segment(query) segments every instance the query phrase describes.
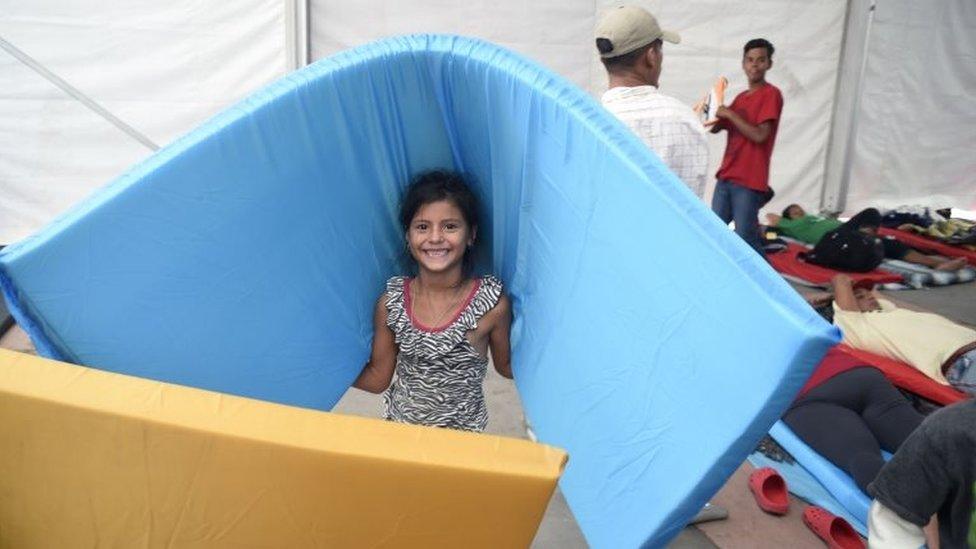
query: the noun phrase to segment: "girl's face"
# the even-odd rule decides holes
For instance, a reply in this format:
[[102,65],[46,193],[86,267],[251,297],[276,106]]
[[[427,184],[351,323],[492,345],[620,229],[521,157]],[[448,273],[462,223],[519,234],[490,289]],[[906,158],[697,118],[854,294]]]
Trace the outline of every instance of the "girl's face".
[[422,271],[439,273],[461,268],[466,250],[474,241],[476,230],[467,223],[461,211],[451,200],[441,200],[421,205],[413,216],[406,236],[410,252]]

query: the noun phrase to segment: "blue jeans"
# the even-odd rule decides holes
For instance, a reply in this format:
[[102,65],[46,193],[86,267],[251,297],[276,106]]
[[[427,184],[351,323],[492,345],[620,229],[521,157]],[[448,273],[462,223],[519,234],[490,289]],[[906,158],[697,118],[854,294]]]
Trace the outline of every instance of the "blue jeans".
[[970,395],[976,395],[976,349],[973,349],[959,357],[946,371],[946,378],[955,389]]
[[763,193],[752,190],[727,180],[718,180],[713,194],[712,209],[726,224],[734,220],[735,224],[735,232],[764,258],[765,254],[759,236],[758,214],[763,200]]

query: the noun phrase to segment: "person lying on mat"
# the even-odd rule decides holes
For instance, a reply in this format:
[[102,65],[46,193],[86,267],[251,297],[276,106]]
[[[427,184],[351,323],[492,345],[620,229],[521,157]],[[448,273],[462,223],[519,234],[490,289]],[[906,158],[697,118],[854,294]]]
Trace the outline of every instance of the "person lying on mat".
[[848,275],[838,273],[831,281],[834,298],[834,322],[843,332],[843,342],[851,346],[909,364],[940,383],[949,385],[970,395],[976,394],[976,330],[953,322],[935,314],[902,309],[876,295],[871,282],[860,282],[856,286]]
[[851,476],[857,486],[865,492],[884,464],[881,451],[895,452],[922,420],[921,416],[881,372],[834,347],[830,349],[783,416],[783,420],[797,436],[818,453]]
[[976,517],[974,513],[974,486],[976,477],[976,400],[966,400],[936,411],[924,420],[921,425],[903,444],[868,487],[868,492],[873,499],[868,518],[870,547],[896,547],[917,548],[928,542],[928,547],[957,548],[976,547]]
[[510,341],[511,307],[500,280],[491,275],[480,278],[470,276],[478,224],[478,206],[476,197],[460,174],[447,171],[429,171],[415,177],[404,197],[400,212],[406,247],[417,268],[417,277],[396,276],[387,281],[386,290],[377,301],[374,312],[374,333],[370,359],[354,383],[357,388],[375,393],[384,392],[385,418],[391,421],[480,432],[485,429],[488,417],[483,388],[490,350],[495,369],[504,377],[513,378],[510,362]]
[[[803,208],[796,204],[792,204],[783,210],[782,216],[769,212],[766,217],[769,225],[775,227],[786,236],[816,246],[828,235],[854,230],[876,237],[881,223],[881,214],[876,208],[868,208],[861,211],[845,223],[837,219],[807,214]],[[939,256],[927,255],[915,250],[891,237],[880,238],[885,258],[900,260],[943,271],[956,271],[966,266],[967,262],[964,258],[948,259]],[[842,246],[844,242],[837,241]]]

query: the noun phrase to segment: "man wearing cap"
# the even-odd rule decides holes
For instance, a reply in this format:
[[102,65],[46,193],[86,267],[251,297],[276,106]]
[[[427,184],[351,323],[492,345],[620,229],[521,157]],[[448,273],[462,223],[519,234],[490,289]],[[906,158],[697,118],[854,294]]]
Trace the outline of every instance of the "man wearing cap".
[[662,30],[653,15],[638,6],[621,6],[608,11],[597,25],[595,32],[596,46],[608,74],[609,88],[602,96],[603,105],[636,133],[661,159],[699,198],[703,198],[708,165],[708,146],[704,129],[690,107],[673,98],[659,92],[657,88],[663,61],[663,42],[680,43],[679,34]]
[[[608,73],[609,89],[601,97],[604,107],[626,124],[699,198],[703,198],[708,166],[708,152],[706,135],[702,125],[690,107],[671,97],[660,93],[657,89],[663,61],[663,42],[680,43],[680,35],[662,30],[653,15],[638,6],[621,6],[608,11],[596,26],[595,42],[603,64]],[[728,510],[707,502],[704,507],[689,523],[696,523],[723,519],[728,516]]]

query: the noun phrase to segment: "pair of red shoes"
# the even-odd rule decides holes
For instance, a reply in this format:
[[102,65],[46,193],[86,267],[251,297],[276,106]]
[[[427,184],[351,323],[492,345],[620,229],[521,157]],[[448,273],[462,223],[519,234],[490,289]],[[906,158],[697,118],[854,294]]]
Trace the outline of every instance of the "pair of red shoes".
[[[803,523],[824,541],[830,549],[861,549],[865,547],[864,542],[850,524],[845,520],[820,507],[808,506],[803,513]],[[749,478],[749,486],[760,508],[765,511],[777,515],[786,515],[789,507],[789,497],[785,479],[770,467],[764,467],[754,471]]]

